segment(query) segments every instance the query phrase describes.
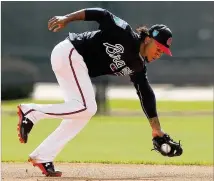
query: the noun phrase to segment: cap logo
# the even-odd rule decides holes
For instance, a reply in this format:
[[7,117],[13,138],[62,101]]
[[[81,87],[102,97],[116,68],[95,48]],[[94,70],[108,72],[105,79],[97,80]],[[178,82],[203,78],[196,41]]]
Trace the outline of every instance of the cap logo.
[[152,34],[154,38],[155,37],[159,34],[159,31],[155,30],[154,30]]
[[167,41],[167,45],[170,46],[171,46],[172,42],[172,38],[169,38]]

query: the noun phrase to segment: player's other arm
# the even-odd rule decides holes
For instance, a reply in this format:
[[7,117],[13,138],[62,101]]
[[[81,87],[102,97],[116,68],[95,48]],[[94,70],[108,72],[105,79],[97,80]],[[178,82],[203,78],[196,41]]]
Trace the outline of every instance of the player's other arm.
[[133,82],[137,92],[139,98],[141,103],[142,108],[149,121],[150,125],[152,129],[152,135],[153,137],[157,136],[161,136],[161,138],[164,134],[164,133],[161,128],[160,122],[158,116],[156,106],[156,100],[155,95],[147,79],[145,72],[138,72],[140,73],[135,73],[135,74],[130,76],[132,82]]
[[108,20],[112,19],[110,17],[110,12],[107,11],[107,10],[100,8],[87,8],[62,16],[55,16],[48,21],[48,29],[51,31],[56,32],[60,30],[66,26],[69,23],[73,21],[96,21],[101,24],[102,21]]

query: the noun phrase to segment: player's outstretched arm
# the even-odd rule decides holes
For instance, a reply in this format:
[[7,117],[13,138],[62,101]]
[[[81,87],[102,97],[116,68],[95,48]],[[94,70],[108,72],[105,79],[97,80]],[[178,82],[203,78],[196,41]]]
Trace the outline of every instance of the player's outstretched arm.
[[147,79],[146,72],[146,70],[143,71],[130,76],[132,82],[133,82],[140,100],[143,109],[150,123],[152,130],[152,135],[153,139],[152,140],[154,148],[153,149],[160,153],[164,156],[172,157],[176,156],[180,156],[183,152],[180,142],[176,142],[171,139],[170,136],[162,131],[160,123],[158,117],[156,107],[156,102],[155,95]]
[[48,22],[48,28],[50,31],[57,32],[61,30],[63,28],[70,22],[74,21],[83,20],[85,19],[85,10],[83,10],[85,9],[74,12],[73,13],[62,16],[55,16],[51,18]]
[[108,22],[112,22],[112,18],[111,13],[104,9],[100,8],[87,8],[62,16],[55,16],[51,18],[48,22],[48,28],[50,31],[57,32],[64,28],[69,22],[76,21],[96,21],[100,24]]
[[142,71],[142,72],[135,73],[134,75],[130,76],[131,77],[131,81],[133,82],[137,92],[139,98],[141,103],[142,108],[149,121],[150,125],[152,129],[152,137],[160,136],[161,137],[165,134],[161,128],[160,122],[158,116],[156,106],[156,100],[155,95],[147,79],[145,72]]

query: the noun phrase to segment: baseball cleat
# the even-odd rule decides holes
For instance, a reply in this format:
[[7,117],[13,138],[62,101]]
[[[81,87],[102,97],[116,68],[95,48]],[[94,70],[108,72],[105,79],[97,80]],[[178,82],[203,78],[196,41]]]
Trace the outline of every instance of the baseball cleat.
[[19,140],[22,143],[27,143],[28,138],[28,134],[29,134],[33,126],[33,122],[24,116],[24,113],[22,111],[20,106],[17,107],[18,109],[17,113],[19,117],[19,121],[17,126],[18,126],[17,128]]
[[34,160],[31,158],[30,157],[28,161],[32,163],[35,168],[35,166],[38,167],[42,172],[42,174],[46,175],[48,177],[61,177],[62,173],[61,171],[57,170],[56,171],[52,162],[40,163],[36,163],[35,160]]

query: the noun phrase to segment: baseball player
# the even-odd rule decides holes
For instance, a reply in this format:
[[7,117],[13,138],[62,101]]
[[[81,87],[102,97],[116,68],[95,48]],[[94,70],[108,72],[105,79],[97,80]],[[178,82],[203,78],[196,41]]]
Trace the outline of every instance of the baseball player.
[[[165,156],[178,156],[182,154],[182,149],[179,143],[174,142],[161,128],[156,109],[156,102],[155,95],[148,81],[146,73],[146,63],[149,63],[160,58],[163,53],[172,56],[170,49],[172,41],[172,32],[166,25],[160,24],[153,25],[151,28],[141,27],[137,29],[137,33],[132,29],[128,23],[113,14],[107,10],[99,8],[86,8],[64,16],[55,16],[48,21],[48,29],[53,32],[57,32],[64,28],[69,23],[75,21],[96,21],[99,25],[99,29],[95,31],[85,32],[77,34],[70,32],[68,37],[55,46],[51,54],[51,62],[52,68],[64,96],[64,103],[58,104],[20,104],[18,107],[19,120],[18,125],[18,135],[21,143],[27,143],[29,134],[34,125],[44,118],[53,118],[62,119],[61,123],[29,156],[29,161],[40,168],[43,174],[47,176],[60,177],[62,172],[54,168],[53,161],[57,155],[69,141],[73,139],[84,127],[95,113],[97,109],[94,92],[90,77],[95,77],[103,75],[126,76],[130,76],[130,80],[132,81],[140,100],[142,108],[151,125],[154,149]],[[170,152],[167,152],[160,148],[164,144],[170,146]]]

